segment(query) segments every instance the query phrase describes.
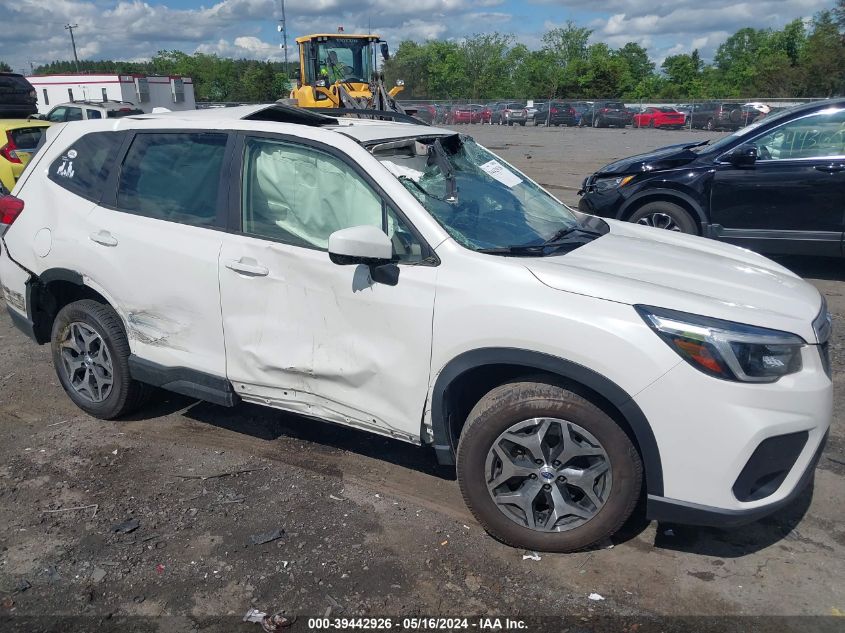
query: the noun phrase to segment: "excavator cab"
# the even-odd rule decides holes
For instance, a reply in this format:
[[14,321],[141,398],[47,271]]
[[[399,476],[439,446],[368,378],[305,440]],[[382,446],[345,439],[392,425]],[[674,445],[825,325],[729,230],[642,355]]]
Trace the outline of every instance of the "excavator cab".
[[389,56],[387,46],[377,35],[350,35],[340,33],[336,34],[316,34],[297,38],[300,56],[300,68],[296,78],[296,84],[290,95],[301,108],[384,108],[382,101],[390,101],[404,88],[398,84],[388,92],[384,91],[382,79],[376,69],[376,55],[379,47],[385,59]]

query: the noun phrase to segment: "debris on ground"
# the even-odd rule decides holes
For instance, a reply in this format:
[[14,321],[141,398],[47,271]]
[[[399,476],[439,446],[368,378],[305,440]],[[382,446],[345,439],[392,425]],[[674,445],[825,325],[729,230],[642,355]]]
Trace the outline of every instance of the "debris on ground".
[[0,604],[1,605],[3,609],[9,610],[13,608],[15,604],[14,600],[8,597],[4,598]]
[[163,574],[165,570],[165,566],[162,564],[157,564],[155,569],[158,574],[161,575]]
[[22,579],[17,583],[15,587],[15,591],[22,593],[32,587],[31,583],[27,579]]
[[336,496],[332,494],[330,494],[329,497],[330,499],[338,501],[346,501],[346,499],[339,497]]
[[254,608],[250,608],[243,617],[242,621],[257,623],[261,624],[264,631],[268,633],[272,633],[291,626],[296,620],[296,616],[286,616],[281,611],[271,616]]
[[93,508],[94,510],[92,517],[93,519],[96,515],[98,510],[98,504],[91,504],[89,505],[72,507],[68,508],[64,508],[49,510],[45,510],[41,512],[46,514],[50,513],[56,513],[72,511],[83,510]]
[[541,557],[538,552],[534,551],[523,555],[522,557],[523,561],[526,560],[540,561]]
[[594,601],[604,601],[605,599],[604,597],[597,593],[593,593],[589,594],[589,600]]
[[207,475],[189,475],[173,474],[172,476],[183,479],[195,479],[204,481],[206,480],[232,476],[248,473],[267,470],[266,466],[261,468],[255,468],[243,469]]
[[132,518],[120,523],[116,524],[112,526],[111,530],[113,533],[117,533],[128,534],[134,531],[140,527],[140,520]]
[[284,534],[284,529],[277,529],[270,532],[262,533],[249,536],[250,542],[254,545],[262,545],[282,538]]
[[102,582],[105,578],[106,574],[105,570],[101,568],[95,568],[91,575],[91,579],[94,583],[98,583]]

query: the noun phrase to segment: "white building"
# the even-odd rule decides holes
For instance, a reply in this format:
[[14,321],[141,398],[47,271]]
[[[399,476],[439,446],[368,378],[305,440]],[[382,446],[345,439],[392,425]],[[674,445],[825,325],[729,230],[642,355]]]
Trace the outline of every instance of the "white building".
[[151,112],[154,107],[161,107],[176,110],[194,110],[196,106],[193,83],[191,78],[176,76],[156,76],[101,74],[64,74],[32,76],[26,78],[38,93],[38,113],[47,114],[55,105],[72,101],[102,101],[106,100],[131,102],[145,112]]

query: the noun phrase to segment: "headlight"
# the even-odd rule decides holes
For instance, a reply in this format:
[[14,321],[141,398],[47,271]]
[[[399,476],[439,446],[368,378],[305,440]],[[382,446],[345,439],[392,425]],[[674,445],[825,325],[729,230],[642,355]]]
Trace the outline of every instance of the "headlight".
[[634,177],[634,175],[625,176],[610,178],[601,178],[594,181],[593,186],[596,192],[600,192],[607,191],[611,189],[622,187],[629,183]]
[[704,373],[723,379],[733,381],[767,383],[776,381],[782,376],[800,371],[802,367],[801,350],[805,343],[803,339],[793,334],[669,310],[644,306],[635,306],[641,317],[660,337],[686,361]]

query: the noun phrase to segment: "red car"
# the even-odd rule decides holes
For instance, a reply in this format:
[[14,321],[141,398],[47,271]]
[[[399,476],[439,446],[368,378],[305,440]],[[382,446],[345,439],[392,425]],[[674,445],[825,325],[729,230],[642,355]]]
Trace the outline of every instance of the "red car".
[[671,107],[647,107],[642,112],[638,113],[633,116],[633,127],[670,127],[678,129],[684,127],[685,121],[685,115],[677,111]]
[[473,123],[475,114],[472,105],[460,105],[454,107],[450,112],[447,119],[447,124],[468,124]]
[[492,117],[492,111],[490,107],[482,105],[473,105],[473,116],[472,123],[490,124]]

